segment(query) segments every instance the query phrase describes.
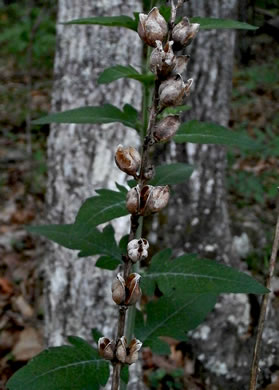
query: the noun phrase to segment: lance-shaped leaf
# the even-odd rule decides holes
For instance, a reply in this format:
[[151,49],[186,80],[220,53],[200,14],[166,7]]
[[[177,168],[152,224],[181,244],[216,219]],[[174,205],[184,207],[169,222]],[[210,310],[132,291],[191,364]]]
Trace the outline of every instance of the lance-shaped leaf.
[[126,206],[126,196],[127,190],[123,187],[123,191],[113,191],[108,189],[104,189],[96,190],[98,196],[94,196],[89,198],[84,202],[79,211],[76,218],[75,223],[81,226],[85,232],[92,227],[109,221],[116,218],[127,215],[128,213]]
[[250,137],[244,134],[230,130],[227,128],[217,124],[205,122],[201,122],[196,120],[192,120],[182,124],[174,137],[174,141],[177,143],[183,143],[188,142],[202,144],[216,144],[248,148],[253,149],[257,148],[258,144]]
[[85,18],[82,18],[73,20],[66,22],[62,23],[67,25],[72,24],[93,25],[100,25],[110,27],[122,27],[130,29],[134,31],[137,31],[137,21],[128,16],[124,15],[123,15],[118,16],[98,17]]
[[155,176],[150,182],[151,185],[156,186],[168,185],[172,185],[185,182],[189,179],[193,171],[193,167],[187,164],[181,163],[172,163],[174,164],[162,165],[157,167]]
[[32,123],[42,125],[44,124],[57,123],[90,124],[97,124],[118,122],[123,124],[129,127],[137,129],[137,123],[136,119],[137,115],[135,115],[136,110],[130,105],[125,105],[123,111],[116,107],[110,104],[105,104],[104,106],[96,107],[92,106],[76,108],[62,112],[57,113],[53,113],[39,119],[33,121]]
[[105,386],[109,376],[109,367],[108,363],[100,358],[97,351],[84,340],[78,337],[69,337],[69,341],[71,345],[50,348],[44,351],[34,358],[25,366],[19,370],[11,377],[6,386],[7,390],[64,390],[68,389],[83,390],[98,390],[101,386]]
[[[79,257],[83,257],[97,255],[103,255],[110,258],[110,268],[106,269],[114,269],[121,263],[121,250],[117,245],[114,236],[114,228],[110,225],[105,227],[102,232],[97,229],[94,226],[85,230],[82,225],[76,224],[70,224],[68,225],[49,225],[33,226],[27,227],[28,232],[39,234],[69,249],[80,250]],[[114,261],[115,267],[111,268]]]
[[117,66],[110,67],[104,70],[102,74],[99,76],[98,83],[101,84],[107,84],[122,78],[128,78],[136,80],[144,84],[150,85],[153,81],[154,83],[155,78],[153,74],[143,74],[139,73],[136,69],[129,65],[130,66],[115,65]]
[[160,290],[166,295],[172,294],[174,290],[179,290],[181,295],[191,293],[211,293],[215,294],[224,293],[241,293],[264,294],[270,291],[250,276],[231,267],[220,264],[215,261],[207,259],[201,259],[194,255],[183,255],[175,259],[171,259],[171,250],[167,249],[158,253],[152,258],[151,265],[146,273],[142,275],[141,284],[144,291],[147,295],[152,295],[157,284]]
[[168,353],[168,346],[161,340],[157,337],[164,336],[173,337],[179,340],[186,340],[188,331],[195,328],[204,320],[206,316],[213,308],[216,302],[216,296],[211,294],[186,294],[182,295],[178,293],[168,297],[163,297],[146,305],[146,322],[143,321],[143,317],[141,312],[137,312],[136,319],[135,333],[136,337],[142,341],[144,346],[149,346],[157,354]]
[[256,30],[259,28],[258,27],[248,24],[247,23],[234,20],[226,19],[212,18],[194,17],[190,19],[191,23],[199,23],[200,25],[200,29],[239,29],[252,30]]

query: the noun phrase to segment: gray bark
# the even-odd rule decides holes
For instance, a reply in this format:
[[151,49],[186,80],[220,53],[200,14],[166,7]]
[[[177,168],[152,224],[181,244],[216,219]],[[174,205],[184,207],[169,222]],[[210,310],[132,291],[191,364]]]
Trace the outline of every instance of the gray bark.
[[[97,85],[97,78],[105,68],[114,64],[131,64],[136,67],[141,63],[141,43],[134,32],[124,29],[110,28],[95,26],[66,26],[57,24],[57,45],[54,75],[55,79],[52,103],[52,111],[56,112],[87,105],[98,105],[110,103],[122,108],[125,103],[129,103],[140,109],[141,91],[138,84],[132,81],[122,80],[109,85]],[[49,223],[72,223],[80,206],[87,197],[94,195],[94,190],[100,188],[114,188],[114,182],[124,183],[125,175],[116,168],[114,161],[114,152],[118,144],[137,146],[139,141],[135,131],[118,124],[110,124],[101,126],[61,125],[53,125],[48,141],[48,168],[47,217]],[[96,259],[92,258],[78,259],[77,253],[51,243],[48,247],[45,255],[46,341],[48,345],[60,345],[64,343],[67,335],[79,335],[91,341],[91,328],[98,328],[106,337],[112,337],[116,329],[117,308],[111,298],[110,286],[114,273],[93,267]],[[101,0],[59,0],[58,22],[89,16],[129,15],[140,10],[140,1],[127,2],[120,0],[107,1]],[[114,223],[118,238],[129,232],[129,223],[127,218],[121,218]],[[141,383],[137,378],[138,385],[132,388],[142,388]]]
[[[159,226],[157,236],[153,234],[149,237],[159,241],[159,247],[173,247],[177,255],[182,252],[197,253],[201,256],[215,259],[240,269],[245,268],[232,244],[233,240],[231,232],[226,199],[225,181],[226,167],[226,149],[218,146],[189,144],[185,146],[172,144],[167,159],[190,163],[196,167],[188,185],[178,186],[174,192],[162,226],[158,221],[153,222],[153,227]],[[252,359],[255,332],[259,313],[259,298],[238,294],[222,295],[213,312],[205,323],[192,333],[191,341],[187,346],[193,351],[199,371],[203,375],[209,389],[237,390],[241,388],[248,388],[250,366]],[[185,116],[185,120],[194,119],[213,122],[227,126],[229,118],[232,73],[234,56],[235,34],[233,30],[200,31],[190,50],[191,57],[186,78],[194,77],[193,90],[187,103],[193,107]],[[275,309],[271,307],[269,320],[266,327],[261,364],[260,383],[268,382],[278,366],[278,350],[279,344],[278,319],[275,315]],[[237,19],[238,0],[214,0],[208,1],[196,0],[188,3],[184,13],[188,16],[204,16]]]

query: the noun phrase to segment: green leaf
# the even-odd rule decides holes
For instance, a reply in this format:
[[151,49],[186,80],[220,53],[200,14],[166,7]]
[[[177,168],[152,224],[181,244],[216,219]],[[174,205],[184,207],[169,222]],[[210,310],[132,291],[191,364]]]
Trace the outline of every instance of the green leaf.
[[133,109],[133,114],[131,117],[131,109],[127,110],[127,106],[123,112],[115,106],[109,104],[105,104],[104,106],[96,107],[92,106],[76,108],[62,112],[50,114],[46,116],[36,120],[32,121],[33,124],[41,124],[39,125],[54,123],[64,123],[87,124],[97,124],[118,122],[123,124],[129,127],[137,129],[137,126]]
[[251,138],[244,134],[230,130],[229,129],[217,124],[205,122],[201,122],[196,120],[191,120],[190,122],[184,123],[179,127],[178,131],[174,137],[174,141],[177,143],[183,143],[188,142],[202,144],[216,144],[249,148],[257,148],[258,146],[256,142]]
[[121,367],[120,377],[122,381],[126,384],[128,384],[129,380],[129,366],[127,365],[125,365]]
[[165,295],[173,294],[174,291],[179,291],[179,294],[183,296],[189,293],[211,293],[215,294],[224,293],[241,293],[264,294],[269,292],[269,290],[245,273],[238,271],[231,267],[220,264],[212,260],[204,259],[200,259],[195,255],[183,255],[175,259],[170,259],[171,255],[170,250],[165,250],[155,255],[152,259],[151,265],[146,273],[142,276],[141,283],[144,292],[148,295],[152,295],[157,283],[160,290]]
[[114,231],[111,225],[106,226],[102,232],[96,229],[94,226],[84,230],[84,226],[75,223],[70,225],[51,225],[33,226],[27,227],[28,232],[39,234],[67,248],[80,251],[79,257],[93,256],[99,254],[107,256],[114,260],[117,265],[121,262],[121,252],[116,243],[114,236]]
[[109,221],[113,219],[118,218],[122,216],[129,215],[126,206],[126,194],[124,190],[120,192],[107,189],[99,189],[101,190],[96,190],[97,196],[90,197],[84,202],[79,211],[76,218],[75,224],[83,225],[84,231],[86,231],[92,227]]
[[157,167],[155,176],[150,182],[151,185],[155,186],[168,185],[172,185],[182,183],[189,179],[193,171],[193,167],[187,164],[181,163],[172,163],[174,164],[162,165]]
[[158,337],[163,336],[173,337],[179,340],[186,340],[188,331],[193,329],[203,321],[208,313],[212,310],[216,302],[216,296],[211,294],[186,294],[182,296],[181,294],[176,294],[171,297],[163,297],[146,305],[146,322],[143,323],[142,313],[137,312],[136,317],[135,333],[136,337],[142,341],[145,347],[149,346],[155,353],[162,354],[167,353],[167,347],[165,343],[161,341]]
[[155,81],[155,76],[152,74],[140,74],[136,69],[129,65],[129,66],[116,65],[116,66],[111,67],[104,70],[102,74],[99,76],[98,83],[101,84],[107,84],[122,78],[128,78],[136,80],[144,84],[150,84]]
[[256,30],[259,28],[258,27],[242,22],[234,20],[227,19],[209,18],[198,17],[194,17],[190,19],[191,23],[199,23],[200,25],[200,29],[239,29],[252,30]]
[[50,348],[44,351],[31,360],[28,364],[19,370],[11,377],[6,386],[8,390],[67,390],[71,389],[80,390],[96,390],[105,385],[109,376],[109,367],[108,363],[100,358],[97,351],[84,340],[78,337],[69,337],[70,346],[66,345],[59,347]]
[[192,107],[188,105],[180,105],[182,106],[169,107],[164,110],[163,115],[164,117],[168,115],[177,115],[181,113],[182,112],[189,111]]
[[84,18],[72,20],[64,23],[62,23],[67,25],[72,24],[94,25],[100,25],[110,27],[122,27],[130,29],[134,31],[137,31],[137,24],[136,20],[135,20],[130,17],[125,15],[120,16],[100,17]]
[[96,263],[95,266],[100,268],[102,269],[111,270],[115,270],[121,263],[121,261],[111,257],[107,256],[103,256],[99,258]]
[[93,340],[94,340],[97,345],[98,343],[99,338],[103,337],[103,335],[97,328],[93,328],[91,331]]

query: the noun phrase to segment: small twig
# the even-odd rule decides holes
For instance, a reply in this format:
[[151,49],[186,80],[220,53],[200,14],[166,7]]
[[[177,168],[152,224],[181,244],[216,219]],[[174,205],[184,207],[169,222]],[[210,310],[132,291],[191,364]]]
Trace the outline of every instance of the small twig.
[[[260,354],[260,350],[261,346],[262,338],[266,316],[267,309],[269,302],[270,298],[270,294],[265,294],[262,300],[259,322],[256,340],[254,349],[252,365],[251,366],[251,370],[250,383],[249,390],[255,390],[257,383],[258,369]],[[269,272],[266,281],[266,286],[269,290],[271,287],[271,283],[274,272],[276,262],[279,243],[279,217],[278,206],[277,208],[278,216],[276,226],[274,239],[272,248],[272,252],[269,265]]]

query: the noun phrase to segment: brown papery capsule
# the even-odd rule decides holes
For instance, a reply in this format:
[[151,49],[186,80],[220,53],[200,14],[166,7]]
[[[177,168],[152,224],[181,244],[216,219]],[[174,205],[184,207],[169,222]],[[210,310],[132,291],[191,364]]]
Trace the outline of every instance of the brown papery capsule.
[[162,82],[159,88],[159,92],[160,104],[161,108],[166,107],[179,105],[182,103],[184,94],[184,90],[185,86],[182,78],[180,74],[179,74],[174,77],[172,77]]
[[156,142],[162,142],[170,140],[175,134],[178,129],[180,125],[180,120],[178,115],[169,115],[157,123],[154,128],[153,133],[153,137]]
[[114,356],[114,342],[109,339],[110,338],[103,337],[98,340],[98,349],[100,356],[107,360],[113,360]]
[[190,56],[188,55],[179,55],[181,56],[176,56],[176,62],[175,67],[173,73],[176,74],[181,74],[185,71],[190,58]]
[[113,280],[111,289],[112,291],[112,297],[115,303],[119,305],[123,304],[125,300],[126,295],[125,290],[125,281],[123,277],[122,277],[120,273],[118,273],[116,278]]
[[142,238],[138,239],[131,240],[128,244],[127,249],[128,255],[131,261],[135,263],[142,260],[146,259],[148,256],[148,252],[149,244],[147,240]]
[[174,50],[180,50],[189,45],[197,34],[199,30],[200,25],[196,23],[191,24],[188,18],[184,17],[181,22],[176,25],[173,30],[172,34],[172,38],[174,41]]
[[141,39],[150,46],[156,47],[156,40],[163,41],[166,37],[168,32],[168,28],[167,23],[164,18],[160,13],[157,7],[154,7],[149,13],[148,15],[141,13],[139,15],[138,33]]
[[126,198],[126,206],[129,212],[130,213],[134,215],[138,214],[139,213],[140,205],[140,196],[138,187],[134,187],[128,191]]
[[134,176],[137,172],[140,166],[141,161],[141,157],[137,150],[135,148],[131,147],[124,148],[122,145],[119,145],[116,152],[115,157],[115,161],[119,169],[128,174]]
[[136,273],[131,273],[133,274],[130,274],[126,281],[126,287],[128,291],[127,292],[125,303],[127,305],[132,305],[136,304],[136,302],[140,300],[142,292],[141,291],[139,284],[140,279],[140,275]]
[[123,335],[119,340],[117,344],[116,351],[116,356],[118,360],[122,363],[125,363],[127,353],[126,352],[127,345],[127,341],[125,337]]
[[168,203],[170,195],[169,187],[167,186],[156,186],[158,187],[154,187],[154,189],[152,193],[152,197],[150,197],[149,201],[146,207],[147,211],[151,214],[152,213],[158,212],[164,208]]
[[140,193],[140,215],[145,216],[146,216],[149,214],[146,209],[146,207],[152,194],[154,187],[150,185],[145,185],[142,189]]
[[127,354],[126,358],[125,363],[130,364],[131,364],[135,363],[138,359],[138,352],[142,346],[142,342],[141,341],[134,338],[135,339],[132,339],[127,349]]
[[173,41],[167,42],[163,49],[162,42],[158,41],[156,41],[156,47],[152,52],[150,58],[150,70],[154,73],[161,77],[165,77],[169,75],[175,67],[176,63],[176,58],[174,54],[172,49]]

